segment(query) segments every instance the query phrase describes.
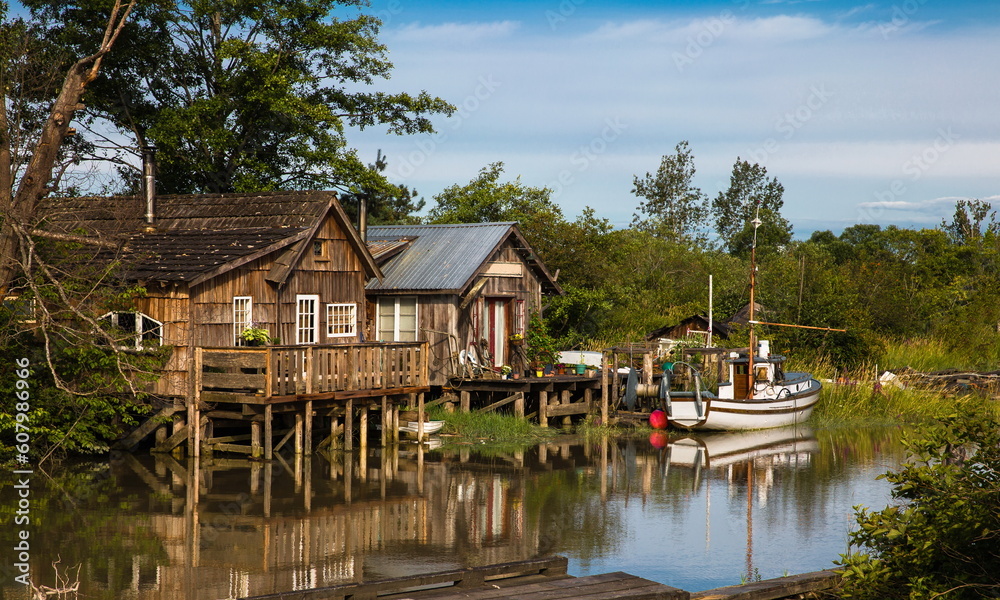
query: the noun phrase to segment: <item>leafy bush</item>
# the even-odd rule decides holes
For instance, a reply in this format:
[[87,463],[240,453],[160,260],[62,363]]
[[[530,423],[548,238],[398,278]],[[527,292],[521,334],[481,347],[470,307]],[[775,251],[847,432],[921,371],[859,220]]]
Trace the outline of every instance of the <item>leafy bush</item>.
[[994,415],[968,411],[959,416],[952,416],[922,430],[917,437],[903,440],[913,457],[898,470],[882,476],[893,484],[893,497],[900,501],[876,513],[860,506],[856,509],[859,529],[851,534],[851,542],[862,550],[842,556],[839,565],[844,569],[843,597],[863,599],[995,598],[1000,596],[1000,420]]

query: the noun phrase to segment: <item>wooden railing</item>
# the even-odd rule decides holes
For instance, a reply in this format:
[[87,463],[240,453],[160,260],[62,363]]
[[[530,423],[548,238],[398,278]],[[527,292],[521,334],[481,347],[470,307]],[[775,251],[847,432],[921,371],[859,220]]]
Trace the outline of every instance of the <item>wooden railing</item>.
[[348,391],[370,390],[427,386],[429,381],[427,362],[427,342],[400,342],[396,343],[370,343],[331,345],[299,345],[238,348],[196,348],[195,370],[199,375],[201,389],[247,393],[268,397]]

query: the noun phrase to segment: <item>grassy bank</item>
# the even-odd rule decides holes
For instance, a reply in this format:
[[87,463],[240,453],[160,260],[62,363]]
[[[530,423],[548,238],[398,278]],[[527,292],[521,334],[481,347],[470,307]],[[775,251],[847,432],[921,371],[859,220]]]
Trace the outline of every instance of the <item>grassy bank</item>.
[[880,364],[870,363],[848,372],[836,369],[828,362],[820,360],[791,365],[791,370],[809,372],[825,383],[820,402],[814,412],[813,422],[818,425],[829,425],[859,423],[883,425],[924,422],[960,412],[981,410],[995,414],[1000,412],[1000,402],[980,395],[946,395],[938,391],[910,388],[902,389],[890,383],[883,386],[876,385],[879,374],[889,370],[908,368],[923,372],[937,371],[947,369],[973,370],[976,366],[968,364],[942,343],[932,340],[911,340],[896,342],[885,340],[886,351]]
[[559,430],[541,427],[525,419],[502,413],[489,412],[485,413],[468,413],[460,411],[449,412],[440,407],[434,407],[428,411],[429,419],[434,420],[441,420],[445,422],[442,433],[451,436],[459,441],[477,443],[488,442],[492,444],[528,444],[541,442],[560,434]]

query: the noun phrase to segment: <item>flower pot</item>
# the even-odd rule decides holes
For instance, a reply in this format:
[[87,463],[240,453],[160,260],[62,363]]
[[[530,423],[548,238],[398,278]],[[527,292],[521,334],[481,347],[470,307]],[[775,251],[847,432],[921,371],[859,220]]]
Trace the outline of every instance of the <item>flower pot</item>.
[[556,367],[556,373],[560,375],[566,374],[565,373],[565,365],[563,364],[557,364]]
[[578,375],[582,375],[585,373],[586,369],[586,365],[584,364],[577,364],[576,366],[575,364],[576,374]]
[[510,376],[514,379],[519,379],[520,377],[520,373],[514,372]]
[[535,377],[539,377],[539,378],[544,376],[544,370],[542,369],[535,369]]

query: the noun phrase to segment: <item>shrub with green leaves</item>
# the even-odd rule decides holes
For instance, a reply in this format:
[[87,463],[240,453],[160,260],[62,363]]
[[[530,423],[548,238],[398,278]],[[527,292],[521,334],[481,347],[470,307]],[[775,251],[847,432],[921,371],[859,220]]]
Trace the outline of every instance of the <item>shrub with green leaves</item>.
[[965,413],[949,417],[903,440],[912,456],[900,469],[882,476],[893,484],[892,495],[898,502],[880,511],[857,507],[858,530],[851,534],[851,543],[860,550],[842,556],[839,562],[844,578],[843,597],[864,599],[964,599],[1000,597],[1000,422],[994,414]]

